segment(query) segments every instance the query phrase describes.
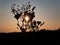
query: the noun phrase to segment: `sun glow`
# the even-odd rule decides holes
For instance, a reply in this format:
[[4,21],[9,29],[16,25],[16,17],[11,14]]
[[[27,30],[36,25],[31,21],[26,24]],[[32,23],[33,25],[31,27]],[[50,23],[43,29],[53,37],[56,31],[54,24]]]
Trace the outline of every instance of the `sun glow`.
[[29,21],[29,17],[27,15],[25,18],[26,21]]

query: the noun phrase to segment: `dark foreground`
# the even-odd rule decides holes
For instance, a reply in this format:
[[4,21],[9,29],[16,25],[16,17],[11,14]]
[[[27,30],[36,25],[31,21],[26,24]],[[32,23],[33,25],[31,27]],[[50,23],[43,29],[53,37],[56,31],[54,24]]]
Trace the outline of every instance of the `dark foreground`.
[[52,45],[57,44],[59,44],[60,40],[60,28],[59,30],[51,31],[42,30],[37,32],[33,32],[21,33],[17,32],[13,33],[0,33],[0,45],[6,44],[10,45],[8,44],[20,44],[24,45],[22,44],[27,45],[25,44],[30,45],[36,45],[34,44],[38,45],[43,44],[41,45],[45,44],[43,45],[48,44],[48,45],[51,44],[49,45],[54,44]]

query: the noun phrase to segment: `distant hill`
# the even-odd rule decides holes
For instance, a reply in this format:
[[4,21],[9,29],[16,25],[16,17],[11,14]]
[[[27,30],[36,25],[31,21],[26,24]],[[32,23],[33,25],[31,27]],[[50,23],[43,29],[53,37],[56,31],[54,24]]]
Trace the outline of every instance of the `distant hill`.
[[[55,31],[48,31],[48,30],[46,31],[45,29],[43,29],[44,30],[38,31],[38,32],[25,32],[26,33],[14,32],[14,33],[0,33],[0,44],[8,44],[9,43],[9,44],[12,44],[13,43],[13,44],[31,44],[32,45],[32,44],[44,44],[44,42],[47,42],[51,44],[52,43],[55,44],[56,42],[60,42],[60,28],[58,30],[55,30]],[[51,42],[49,42],[50,40]],[[40,42],[40,41],[42,41]],[[55,42],[54,42],[55,41]],[[41,42],[42,42],[42,43]],[[54,42],[54,43],[53,42]],[[47,44],[47,43],[46,44]]]

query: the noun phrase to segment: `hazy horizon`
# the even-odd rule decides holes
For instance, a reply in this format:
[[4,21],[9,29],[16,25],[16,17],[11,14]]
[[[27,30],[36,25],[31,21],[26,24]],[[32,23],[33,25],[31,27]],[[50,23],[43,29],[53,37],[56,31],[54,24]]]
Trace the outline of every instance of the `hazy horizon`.
[[12,3],[18,4],[16,5],[20,5],[21,8],[22,5],[23,4],[30,1],[32,6],[32,7],[36,5],[35,14],[36,17],[33,19],[38,20],[39,20],[43,22],[44,20],[45,22],[45,23],[41,28],[41,29],[45,29],[52,30],[60,28],[60,0],[0,0],[0,32],[17,32],[21,31],[17,29],[17,25],[16,24],[17,22],[15,18],[14,17],[13,13],[11,11],[11,7],[9,7],[13,4]]

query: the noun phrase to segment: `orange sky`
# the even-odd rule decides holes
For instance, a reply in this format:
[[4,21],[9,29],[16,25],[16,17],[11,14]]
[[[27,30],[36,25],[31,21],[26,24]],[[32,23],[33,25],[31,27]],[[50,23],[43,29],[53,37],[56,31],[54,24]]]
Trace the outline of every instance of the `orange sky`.
[[[49,29],[50,30],[51,29],[52,30],[60,28],[60,0],[52,0],[54,1],[50,0],[31,0],[31,2],[32,6],[36,5],[35,14],[36,14],[35,17],[36,15],[35,20],[39,20],[43,22],[44,20],[45,22],[45,23],[41,28]],[[14,0],[9,0],[11,1],[7,0],[6,1],[4,0],[0,0],[0,32],[17,32],[21,31],[17,29],[17,27],[16,23],[17,23],[15,18],[14,17],[14,16],[11,12],[10,6],[12,2],[19,4],[21,6],[22,3],[30,1],[28,0],[16,0],[18,1]]]

